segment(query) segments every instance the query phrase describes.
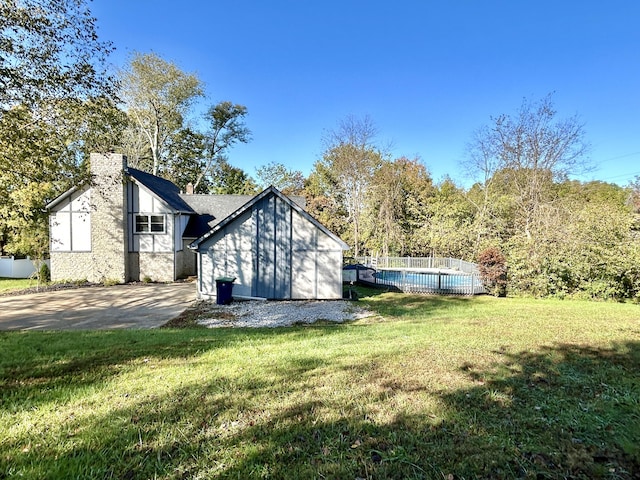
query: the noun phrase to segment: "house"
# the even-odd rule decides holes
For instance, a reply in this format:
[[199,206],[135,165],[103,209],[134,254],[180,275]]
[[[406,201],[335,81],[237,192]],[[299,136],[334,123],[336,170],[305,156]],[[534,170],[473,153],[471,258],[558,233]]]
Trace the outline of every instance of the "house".
[[[92,180],[90,184],[74,187],[47,205],[50,215],[50,238],[51,274],[53,280],[85,279],[94,282],[111,281],[120,282],[148,280],[166,282],[198,274],[198,294],[206,299],[215,296],[215,279],[220,275],[237,277],[233,296],[272,298],[341,298],[342,251],[349,247],[304,211],[304,199],[287,197],[272,187],[256,196],[238,195],[196,195],[188,189],[185,194],[172,182],[127,166],[126,158],[118,154],[92,154],[90,159]],[[268,235],[267,228],[290,228],[289,236],[279,231]],[[318,261],[322,262],[322,269],[318,272]],[[275,210],[268,212],[269,205],[273,205]],[[271,221],[265,215],[275,215]],[[271,290],[262,286],[272,284]],[[289,214],[289,223],[283,220]]]
[[198,291],[200,297],[210,298],[216,290],[215,279],[229,277],[236,279],[233,289],[234,296],[274,299],[329,299],[342,297],[342,274],[343,250],[349,248],[343,241],[327,229],[292,200],[273,187],[269,187],[219,223],[189,246],[198,252]]

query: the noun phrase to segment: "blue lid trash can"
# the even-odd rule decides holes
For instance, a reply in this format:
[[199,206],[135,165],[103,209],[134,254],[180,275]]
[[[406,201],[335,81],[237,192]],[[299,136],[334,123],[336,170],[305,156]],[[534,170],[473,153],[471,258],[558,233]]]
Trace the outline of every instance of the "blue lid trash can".
[[227,305],[231,303],[232,299],[233,282],[235,281],[235,277],[222,277],[216,279],[216,304],[221,305]]

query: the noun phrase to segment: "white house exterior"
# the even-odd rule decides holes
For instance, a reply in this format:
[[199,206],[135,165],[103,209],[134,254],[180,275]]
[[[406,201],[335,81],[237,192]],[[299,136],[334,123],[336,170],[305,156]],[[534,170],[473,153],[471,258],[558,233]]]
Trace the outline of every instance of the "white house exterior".
[[51,272],[52,280],[87,280],[93,282],[113,281],[122,282],[148,280],[166,282],[198,274],[198,294],[205,299],[216,295],[215,279],[224,276],[237,277],[233,290],[234,296],[282,299],[341,298],[343,250],[349,247],[303,210],[304,200],[287,197],[272,186],[257,196],[235,195],[196,195],[185,193],[169,181],[127,166],[126,158],[117,154],[91,154],[92,182],[88,185],[72,188],[49,204]]
[[50,212],[50,247],[52,280],[85,279],[92,282],[111,281],[121,282],[142,280],[146,278],[156,281],[172,281],[183,276],[195,274],[195,258],[191,252],[185,249],[182,235],[191,216],[196,213],[179,197],[179,189],[170,182],[138,170],[127,168],[126,159],[121,155],[111,154],[107,155],[91,154],[92,184],[74,188],[59,197],[47,206]]

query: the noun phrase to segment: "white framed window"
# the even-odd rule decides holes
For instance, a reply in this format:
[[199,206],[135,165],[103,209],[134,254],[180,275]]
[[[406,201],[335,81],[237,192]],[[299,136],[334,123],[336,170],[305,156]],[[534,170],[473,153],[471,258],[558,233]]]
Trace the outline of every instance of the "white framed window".
[[164,234],[166,231],[166,220],[164,215],[144,214],[135,214],[135,233],[141,233]]

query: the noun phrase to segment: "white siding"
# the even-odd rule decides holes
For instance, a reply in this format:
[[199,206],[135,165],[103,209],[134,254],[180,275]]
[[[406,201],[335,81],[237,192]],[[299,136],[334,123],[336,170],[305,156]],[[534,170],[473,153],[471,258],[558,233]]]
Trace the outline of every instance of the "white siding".
[[292,256],[292,299],[306,299],[317,298],[317,294],[316,287],[317,283],[316,270],[316,252],[307,250],[297,250]]
[[153,238],[153,251],[157,253],[160,252],[165,253],[174,252],[173,233],[173,215],[169,215],[166,219],[166,232],[163,234],[150,234]]
[[91,246],[90,189],[75,193],[54,207],[50,215],[50,225],[51,251],[67,252],[71,251],[78,252],[84,252],[91,251]]
[[71,213],[66,210],[61,210],[56,212],[52,212],[50,215],[50,221],[51,251],[71,251]]
[[294,212],[293,219],[292,285],[292,298],[297,299],[317,298],[322,299],[337,299],[342,297],[342,269],[343,254],[341,246],[334,240],[296,212]]
[[199,275],[198,282],[200,297],[209,298],[215,294],[215,283],[213,259],[214,259],[213,250],[208,250],[199,252]]
[[334,250],[330,251],[318,251],[317,262],[317,291],[316,298],[323,299],[337,299],[342,298],[342,272],[343,254],[342,250]]
[[303,251],[311,249],[315,250],[318,230],[315,226],[301,215],[294,211],[292,221],[292,249],[295,251]]
[[215,235],[216,238],[209,251],[213,268],[212,272],[213,290],[215,292],[215,278],[230,277],[236,278],[233,289],[233,294],[239,296],[251,296],[253,275],[252,246],[253,224],[251,213],[249,212]]
[[139,212],[154,212],[154,198],[147,192],[139,188],[138,185],[135,185],[135,191],[137,194],[134,201],[134,211]]
[[91,233],[90,212],[71,212],[71,222],[72,226],[71,231],[71,239],[73,251],[91,251]]
[[[129,249],[130,252],[152,253],[169,253],[181,248],[182,241],[176,242],[174,236],[174,220],[175,216],[164,202],[153,195],[136,183],[130,182],[128,185],[128,201]],[[136,215],[163,215],[165,219],[165,233],[136,233],[135,229],[136,225]]]
[[188,215],[183,215],[179,214],[174,217],[174,238],[175,252],[183,250],[183,242],[182,237],[190,218]]
[[[323,232],[317,229],[318,234],[316,247],[318,251],[334,251],[338,250],[342,251],[340,247],[336,243],[333,239]],[[342,269],[342,268],[339,269],[340,274]]]

